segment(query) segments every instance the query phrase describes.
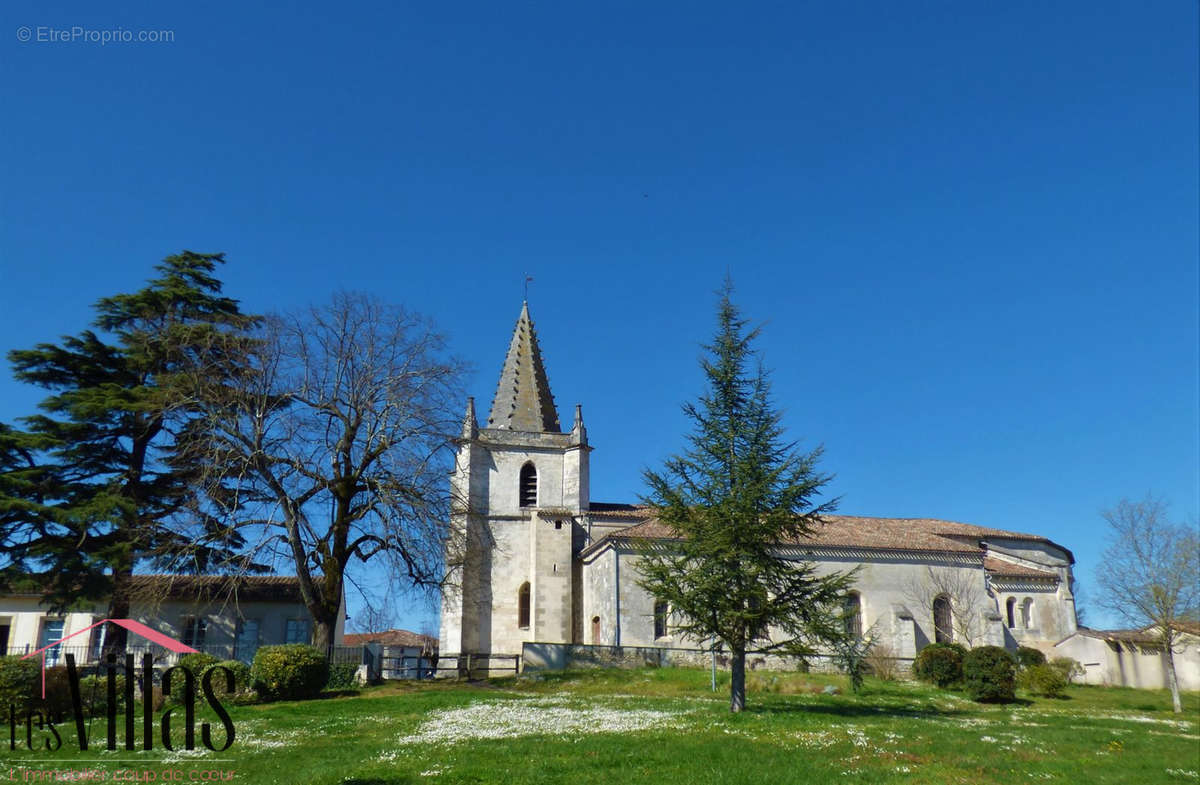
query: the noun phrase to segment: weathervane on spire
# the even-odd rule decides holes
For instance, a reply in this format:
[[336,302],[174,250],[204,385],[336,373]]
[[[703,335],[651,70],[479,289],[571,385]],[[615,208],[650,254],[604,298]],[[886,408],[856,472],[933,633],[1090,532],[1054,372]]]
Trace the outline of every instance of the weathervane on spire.
[[526,272],[524,280],[524,293],[523,300],[527,302],[528,296],[528,284],[535,279]]

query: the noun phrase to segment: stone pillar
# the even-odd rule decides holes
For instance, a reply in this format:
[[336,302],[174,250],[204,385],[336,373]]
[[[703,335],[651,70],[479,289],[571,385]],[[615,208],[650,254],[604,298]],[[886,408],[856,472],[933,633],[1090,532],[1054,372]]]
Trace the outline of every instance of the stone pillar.
[[1005,646],[1005,628],[1004,621],[1000,613],[994,609],[982,610],[983,628],[983,637],[984,645],[1003,647]]
[[892,624],[893,644],[895,651],[895,656],[902,658],[916,658],[916,640],[915,621],[912,613],[904,605],[894,604],[892,608]]
[[530,526],[532,589],[531,625],[532,641],[553,643],[570,643],[572,634],[573,583],[572,576],[572,530],[573,518],[561,512],[536,511],[531,515]]

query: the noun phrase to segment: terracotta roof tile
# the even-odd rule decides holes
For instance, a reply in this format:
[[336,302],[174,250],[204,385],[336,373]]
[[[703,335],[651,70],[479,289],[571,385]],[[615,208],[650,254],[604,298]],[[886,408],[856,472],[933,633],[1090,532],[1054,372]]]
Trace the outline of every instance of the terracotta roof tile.
[[303,603],[298,578],[294,576],[237,576],[160,574],[156,575],[133,575],[131,583],[134,596],[153,597],[160,599],[215,601],[234,599],[240,602],[266,601]]
[[1000,576],[1051,579],[1058,579],[1057,574],[1052,571],[1032,568],[987,556],[984,560],[984,567],[987,572]]
[[[824,524],[817,527],[812,536],[801,541],[814,546],[835,547],[858,547],[903,550],[980,553],[980,539],[993,538],[1028,540],[1053,544],[1050,540],[1040,536],[936,519],[918,518],[885,518],[860,516],[826,515]],[[630,511],[622,513],[626,517],[646,517],[646,521],[607,535],[608,538],[634,539],[640,538],[669,539],[674,536],[669,528],[653,517],[650,507],[629,505]]]
[[438,639],[432,636],[422,635],[408,630],[398,629],[390,629],[381,632],[353,633],[344,635],[343,641],[344,645],[352,646],[363,645],[369,643],[379,643],[386,646],[394,646],[413,647],[428,651],[438,650]]
[[587,513],[589,517],[606,518],[623,518],[646,519],[652,516],[653,512],[648,506],[641,505],[614,503],[591,502]]

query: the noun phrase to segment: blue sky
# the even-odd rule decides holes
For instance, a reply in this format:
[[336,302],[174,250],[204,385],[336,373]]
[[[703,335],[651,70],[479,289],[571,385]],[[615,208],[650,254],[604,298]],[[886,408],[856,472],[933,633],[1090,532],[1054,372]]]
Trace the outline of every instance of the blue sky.
[[[366,290],[432,315],[477,371],[469,387],[486,410],[519,306],[524,273],[535,276],[529,296],[562,417],[582,402],[593,445],[593,499],[635,500],[642,470],[682,447],[680,403],[699,393],[698,346],[713,331],[714,292],[728,270],[745,313],[766,326],[761,344],[790,433],[809,447],[822,442],[844,514],[937,517],[1044,534],[1073,549],[1089,601],[1104,539],[1098,511],[1123,497],[1159,492],[1182,521],[1198,514],[1198,250],[1200,243],[1197,4],[1182,2],[677,4],[377,4],[250,8],[218,4],[6,3],[0,33],[0,100],[6,114],[0,160],[0,349],[22,348],[82,328],[97,297],[138,288],[159,258],[181,249],[227,252],[226,290],[256,312],[322,300],[332,288]],[[173,43],[38,42],[74,25],[86,30],[171,30]],[[41,395],[0,377],[0,421],[28,413]],[[430,613],[413,604],[402,621],[416,627]]]

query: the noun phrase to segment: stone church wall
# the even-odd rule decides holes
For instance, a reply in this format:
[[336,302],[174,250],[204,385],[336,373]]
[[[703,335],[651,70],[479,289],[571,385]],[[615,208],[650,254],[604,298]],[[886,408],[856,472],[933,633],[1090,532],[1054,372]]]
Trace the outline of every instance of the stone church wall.
[[[641,646],[601,646],[532,642],[526,642],[522,651],[522,671],[559,670],[571,668],[599,668],[680,667],[706,668],[712,666],[713,654],[710,649]],[[769,653],[748,653],[746,661],[747,670],[820,672],[825,673],[841,672],[839,668],[828,655],[813,655],[807,658]],[[911,671],[912,658],[894,658],[898,673],[905,674]],[[730,664],[728,652],[718,651],[716,655],[717,668],[727,671]]]

